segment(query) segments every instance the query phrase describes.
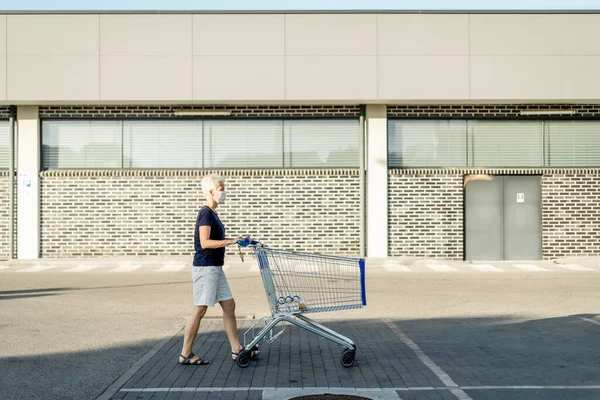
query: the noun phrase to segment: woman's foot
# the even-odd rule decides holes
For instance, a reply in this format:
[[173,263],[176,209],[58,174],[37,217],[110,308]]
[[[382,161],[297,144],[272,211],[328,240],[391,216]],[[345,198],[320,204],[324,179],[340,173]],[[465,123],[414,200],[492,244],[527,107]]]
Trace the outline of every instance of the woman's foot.
[[181,354],[179,358],[179,364],[182,365],[205,365],[209,364],[209,361],[200,357],[196,356],[194,353],[190,353],[187,357]]
[[[260,353],[260,352],[257,346],[255,346],[250,349],[250,358],[252,359],[256,359]],[[236,352],[232,351],[232,360],[234,360],[235,361],[240,352],[244,350],[244,347],[242,347]]]

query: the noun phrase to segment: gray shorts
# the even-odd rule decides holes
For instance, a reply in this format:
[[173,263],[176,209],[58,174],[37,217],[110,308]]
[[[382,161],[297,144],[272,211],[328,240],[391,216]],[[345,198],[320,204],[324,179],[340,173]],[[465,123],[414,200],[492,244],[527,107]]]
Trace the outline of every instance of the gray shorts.
[[221,301],[232,299],[233,297],[224,272],[221,266],[203,266],[201,267],[192,267],[193,293],[194,305],[199,306],[212,306]]

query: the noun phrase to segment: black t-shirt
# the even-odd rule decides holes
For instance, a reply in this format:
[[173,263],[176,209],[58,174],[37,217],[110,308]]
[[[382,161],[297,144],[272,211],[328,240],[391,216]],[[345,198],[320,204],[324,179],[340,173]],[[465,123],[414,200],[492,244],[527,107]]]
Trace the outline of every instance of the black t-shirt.
[[195,253],[194,257],[193,266],[199,267],[206,266],[222,266],[224,263],[225,249],[224,247],[215,249],[203,249],[200,242],[199,231],[199,226],[210,226],[211,228],[209,239],[214,240],[225,240],[225,229],[217,214],[207,206],[203,206],[199,211],[195,227],[194,240]]

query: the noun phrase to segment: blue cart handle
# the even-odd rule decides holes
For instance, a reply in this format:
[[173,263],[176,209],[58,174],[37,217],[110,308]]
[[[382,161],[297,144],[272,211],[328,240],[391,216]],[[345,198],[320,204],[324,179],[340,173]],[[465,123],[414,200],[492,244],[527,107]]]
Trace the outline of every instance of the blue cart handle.
[[237,241],[237,243],[239,246],[246,247],[249,245],[251,245],[255,246],[260,244],[260,242],[255,240],[251,240],[250,238],[245,238],[245,239]]

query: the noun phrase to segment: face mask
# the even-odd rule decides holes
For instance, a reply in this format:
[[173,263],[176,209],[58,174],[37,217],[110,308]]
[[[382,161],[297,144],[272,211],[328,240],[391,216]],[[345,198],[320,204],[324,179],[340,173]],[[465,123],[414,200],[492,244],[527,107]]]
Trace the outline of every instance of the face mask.
[[226,196],[226,192],[224,191],[221,191],[216,193],[218,193],[218,198],[217,196],[216,200],[218,204],[222,204],[225,203]]

